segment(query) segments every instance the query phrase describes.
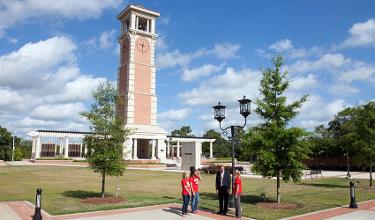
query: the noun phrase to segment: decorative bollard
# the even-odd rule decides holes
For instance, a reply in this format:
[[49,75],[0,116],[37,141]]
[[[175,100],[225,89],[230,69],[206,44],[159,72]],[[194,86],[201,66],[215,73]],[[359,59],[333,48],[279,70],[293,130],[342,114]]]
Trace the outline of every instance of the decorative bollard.
[[349,207],[352,208],[358,208],[358,206],[356,202],[355,195],[355,186],[353,182],[351,180],[350,185],[350,203]]
[[35,212],[33,216],[33,220],[42,220],[41,207],[41,203],[42,189],[40,188],[39,187],[36,191],[36,199]]

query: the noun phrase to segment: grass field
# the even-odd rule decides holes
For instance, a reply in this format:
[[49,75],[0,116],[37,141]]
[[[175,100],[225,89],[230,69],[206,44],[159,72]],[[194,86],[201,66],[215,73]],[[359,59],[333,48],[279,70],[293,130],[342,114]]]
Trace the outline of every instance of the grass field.
[[[128,204],[118,205],[89,205],[80,203],[82,198],[97,196],[100,189],[100,177],[86,168],[74,167],[40,166],[30,166],[18,167],[2,166],[0,170],[0,201],[21,200],[27,200],[34,203],[35,193],[36,188],[41,187],[43,191],[42,207],[51,214],[64,214],[116,208],[132,207],[175,202],[180,202],[180,173],[128,170],[123,177],[108,178],[106,188],[108,193],[113,193],[116,186],[121,186],[120,195],[128,200]],[[266,193],[267,198],[273,200],[275,196],[275,181],[267,179],[251,179],[243,178],[244,192],[242,199],[244,216],[260,219],[276,219],[348,204],[349,200],[348,180],[342,179],[329,179],[307,180],[297,184],[287,183],[282,183],[281,194],[282,202],[295,203],[300,204],[296,210],[279,210],[258,208],[257,204],[262,200],[260,194]],[[216,211],[218,204],[215,193],[214,175],[203,175],[203,182],[201,186],[201,194],[200,207],[211,210]],[[357,189],[357,201],[375,199],[375,190],[364,187]],[[367,186],[369,181],[360,180],[360,185]]]

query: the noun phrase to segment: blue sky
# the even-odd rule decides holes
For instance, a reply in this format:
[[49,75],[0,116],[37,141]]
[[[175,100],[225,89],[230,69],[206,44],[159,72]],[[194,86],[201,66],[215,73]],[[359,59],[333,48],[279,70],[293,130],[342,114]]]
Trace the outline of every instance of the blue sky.
[[[289,70],[290,88],[286,94],[291,101],[305,94],[309,94],[309,100],[303,107],[293,124],[310,130],[322,123],[326,123],[341,109],[374,99],[375,77],[375,1],[174,1],[70,0],[61,1],[57,0],[44,1],[40,0],[12,1],[4,0],[0,2],[0,95],[0,124],[21,135],[36,129],[88,130],[87,124],[77,113],[88,108],[91,101],[91,92],[101,82],[106,80],[115,81],[117,76],[118,61],[118,47],[116,38],[119,34],[119,23],[116,19],[117,14],[130,3],[139,4],[161,13],[156,26],[159,36],[156,51],[158,110],[158,123],[168,132],[183,125],[191,125],[195,135],[202,135],[206,129],[219,127],[213,119],[211,106],[220,101],[228,106],[227,124],[242,122],[236,99],[245,95],[251,99],[259,98],[259,80],[261,76],[261,69],[271,66],[270,59],[273,55],[280,54],[285,56],[285,70]],[[249,119],[249,126],[253,126],[260,122],[259,117],[252,113]]]

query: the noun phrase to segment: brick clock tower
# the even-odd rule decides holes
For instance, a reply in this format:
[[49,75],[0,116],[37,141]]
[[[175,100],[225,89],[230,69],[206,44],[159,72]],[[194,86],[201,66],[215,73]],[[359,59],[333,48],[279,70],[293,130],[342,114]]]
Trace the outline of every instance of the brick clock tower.
[[120,65],[118,73],[118,89],[122,101],[119,107],[118,112],[124,121],[124,127],[132,129],[132,134],[124,144],[124,151],[125,159],[134,160],[138,159],[151,160],[160,160],[162,163],[165,159],[165,148],[166,132],[161,128],[157,126],[157,98],[155,89],[156,71],[154,50],[157,36],[155,29],[155,20],[160,14],[138,5],[130,5],[117,16],[121,23],[121,33],[118,39],[120,46]]

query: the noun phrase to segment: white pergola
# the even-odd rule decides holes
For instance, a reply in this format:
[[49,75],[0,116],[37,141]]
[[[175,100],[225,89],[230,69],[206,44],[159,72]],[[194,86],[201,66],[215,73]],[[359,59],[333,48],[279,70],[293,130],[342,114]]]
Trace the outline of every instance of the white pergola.
[[[27,134],[32,137],[32,158],[30,159],[37,159],[41,157],[42,145],[41,138],[58,138],[60,141],[60,147],[59,152],[61,155],[64,151],[64,158],[69,158],[69,140],[72,139],[79,139],[83,140],[86,134],[93,134],[89,132],[68,131],[46,130],[36,130],[38,131],[34,131],[27,133]],[[82,140],[80,144],[80,150],[82,156]]]
[[213,142],[217,140],[215,139],[200,137],[185,137],[171,136],[167,136],[167,141],[166,139],[167,145],[167,150],[166,148],[167,155],[174,155],[174,147],[170,144],[176,142],[177,144],[176,150],[177,158],[180,158],[180,151],[181,143],[202,143],[206,142],[210,143],[210,151],[209,158],[213,158]]
[[[32,159],[38,159],[42,157],[42,143],[41,138],[58,138],[60,142],[59,152],[56,152],[57,148],[55,144],[55,155],[61,155],[65,158],[69,158],[69,148],[70,140],[75,139],[80,139],[80,158],[87,153],[87,148],[83,149],[83,140],[87,134],[94,134],[90,132],[69,131],[49,130],[38,130],[27,133],[32,139]],[[185,143],[190,143],[201,144],[205,142],[210,143],[210,151],[209,158],[213,158],[213,143],[216,139],[207,138],[199,137],[184,137],[169,136],[165,139],[166,147],[164,144],[165,154],[166,157],[173,158],[175,154],[178,159],[181,159],[181,153],[182,145]],[[201,148],[199,152],[203,152]],[[130,158],[135,160],[138,158]],[[177,145],[173,145],[174,142]],[[196,155],[200,157],[202,155]]]

